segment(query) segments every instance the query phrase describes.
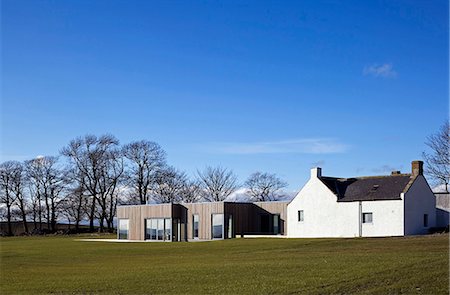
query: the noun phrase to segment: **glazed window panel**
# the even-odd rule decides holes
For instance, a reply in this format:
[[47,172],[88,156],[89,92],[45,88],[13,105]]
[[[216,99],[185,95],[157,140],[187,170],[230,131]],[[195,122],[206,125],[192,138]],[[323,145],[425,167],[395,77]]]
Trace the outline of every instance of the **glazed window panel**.
[[224,215],[222,214],[212,214],[212,238],[215,239],[223,239],[224,221]]
[[118,228],[119,228],[118,232],[119,232],[118,238],[120,239],[127,240],[129,235],[129,220],[127,219],[119,219],[119,224]]
[[146,219],[145,238],[146,240],[165,241],[171,241],[172,239],[172,220],[169,218],[152,218],[150,219]]
[[199,216],[200,215],[196,214],[194,215],[193,216],[193,239],[198,239],[199,237]]
[[171,241],[172,239],[172,222],[170,218],[166,218],[164,221],[165,224],[164,229],[165,234],[164,235],[164,240],[167,241]]

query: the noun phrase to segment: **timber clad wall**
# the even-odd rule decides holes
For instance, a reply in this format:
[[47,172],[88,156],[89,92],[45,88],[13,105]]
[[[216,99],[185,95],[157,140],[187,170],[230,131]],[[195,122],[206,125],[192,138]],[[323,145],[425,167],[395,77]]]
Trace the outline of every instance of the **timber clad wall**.
[[211,224],[212,214],[224,214],[224,229],[225,237],[228,230],[228,220],[231,215],[233,227],[232,231],[235,236],[246,234],[269,234],[273,233],[269,231],[262,232],[262,228],[261,221],[263,216],[268,220],[273,220],[273,214],[280,215],[280,234],[286,235],[286,215],[288,202],[268,202],[246,203],[222,202],[207,202],[203,203],[167,204],[149,205],[119,206],[117,212],[118,219],[129,219],[129,240],[145,240],[145,220],[149,218],[170,218],[181,221],[181,240],[193,239],[193,215],[199,215],[199,239],[204,240],[212,239],[212,231]]
[[117,213],[118,219],[129,219],[129,240],[145,240],[145,218],[172,218],[172,204],[161,204],[159,205],[146,205],[124,206],[118,206]]
[[224,202],[209,202],[207,203],[189,203],[183,204],[187,209],[187,229],[188,239],[192,239],[193,235],[192,233],[193,227],[193,215],[198,213],[199,217],[199,239],[203,239],[207,240],[212,238],[211,219],[212,214],[224,214]]

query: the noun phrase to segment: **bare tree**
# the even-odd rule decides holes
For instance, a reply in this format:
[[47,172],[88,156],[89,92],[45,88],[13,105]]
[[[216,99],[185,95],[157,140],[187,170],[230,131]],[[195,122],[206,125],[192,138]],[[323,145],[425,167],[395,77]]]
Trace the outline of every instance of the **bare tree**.
[[198,177],[200,183],[202,188],[203,198],[208,201],[222,201],[224,200],[237,189],[237,178],[232,171],[221,167],[206,167],[204,171],[197,171]]
[[265,173],[260,172],[256,172],[251,174],[245,183],[245,187],[249,190],[247,192],[254,201],[276,201],[279,196],[278,194],[281,189],[286,187],[287,183],[278,178],[275,174]]
[[186,180],[184,184],[181,193],[181,201],[187,203],[192,203],[200,201],[202,196],[202,188],[199,181],[197,180]]
[[119,146],[119,142],[113,135],[103,135],[99,137],[92,135],[85,135],[87,136],[77,138],[71,141],[67,146],[62,149],[61,154],[67,157],[72,166],[76,170],[77,180],[78,184],[86,189],[89,195],[89,211],[88,211],[90,230],[94,232],[94,222],[96,214],[97,206],[98,201],[103,198],[108,192],[108,185],[102,184],[102,176],[105,180],[105,169],[110,166],[106,163],[110,160],[111,151]]
[[42,228],[42,202],[44,203],[45,209],[45,217],[47,224],[47,228],[52,231],[56,231],[57,219],[59,211],[59,205],[63,196],[64,198],[63,192],[67,184],[66,175],[66,171],[59,167],[57,157],[49,156],[40,157],[26,162],[27,172],[31,186],[30,192],[37,195],[34,198],[38,200],[37,209],[38,209],[39,221],[41,225],[40,228]]
[[430,153],[423,152],[423,157],[426,164],[425,168],[426,168],[425,172],[433,179],[440,184],[445,184],[446,191],[448,192],[448,186],[450,179],[450,129],[449,122],[446,122],[440,129],[438,132],[428,137],[425,143],[430,149]]
[[84,218],[86,214],[87,206],[87,199],[84,193],[84,189],[81,187],[76,187],[71,190],[67,196],[63,201],[61,206],[63,214],[68,220],[69,222],[73,222],[75,226],[75,232],[78,232],[80,223]]
[[116,216],[118,203],[119,204],[123,204],[123,191],[127,188],[121,185],[119,187],[110,193],[109,197],[107,200],[106,218],[107,226],[109,232],[113,232],[114,228],[114,217]]
[[39,229],[42,230],[43,203],[44,196],[43,195],[43,185],[42,187],[43,172],[40,164],[38,160],[40,158],[35,158],[37,159],[26,161],[25,163],[25,167],[28,186],[30,194],[30,198],[32,207],[32,213],[34,225],[34,229],[38,228],[37,227],[37,221],[39,224]]
[[6,206],[7,230],[7,235],[13,235],[12,230],[11,222],[12,218],[12,211],[14,204],[15,206],[16,197],[13,191],[14,184],[13,183],[14,173],[16,162],[12,161],[8,161],[0,164],[0,202]]
[[118,149],[111,149],[108,153],[108,158],[105,162],[105,166],[103,167],[99,181],[100,183],[100,192],[98,202],[101,210],[99,210],[100,231],[104,232],[104,221],[106,221],[108,231],[113,231],[113,218],[116,212],[117,202],[117,189],[122,180],[124,169],[123,159],[121,151]]
[[123,153],[126,158],[130,167],[128,175],[129,183],[133,190],[133,195],[138,199],[137,203],[144,204],[147,202],[148,193],[151,187],[155,182],[156,172],[162,169],[166,164],[166,156],[164,151],[157,143],[143,140],[142,141],[138,141],[128,144],[123,147]]
[[17,204],[20,211],[20,218],[22,221],[25,234],[29,232],[27,222],[28,206],[28,202],[24,191],[25,183],[24,167],[22,163],[14,161],[14,163],[11,176],[12,176],[12,180],[13,186],[12,192],[14,193]]
[[181,199],[181,195],[185,186],[186,181],[186,177],[185,173],[179,171],[172,167],[166,167],[156,173],[156,178],[154,187],[152,189],[152,198],[159,203],[170,203],[179,202]]

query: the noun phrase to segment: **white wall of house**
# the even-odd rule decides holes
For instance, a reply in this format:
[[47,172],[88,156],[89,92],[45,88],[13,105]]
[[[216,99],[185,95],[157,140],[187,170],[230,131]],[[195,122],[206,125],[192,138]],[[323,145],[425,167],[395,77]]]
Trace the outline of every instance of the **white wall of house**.
[[[418,175],[416,179],[410,188],[404,195],[404,203],[405,219],[404,228],[405,226],[404,234],[407,235],[423,234],[427,233],[429,228],[436,226],[436,200],[434,195],[423,175]],[[428,226],[424,227],[424,214],[428,214]]]
[[404,234],[403,205],[403,200],[379,200],[375,201],[361,201],[361,213],[372,213],[372,223],[361,223],[361,236],[366,237],[393,236],[401,236]]
[[[311,169],[311,178],[297,195],[289,204],[287,208],[287,237],[356,237],[360,236],[369,237],[415,235],[428,233],[430,227],[436,227],[436,199],[421,171],[423,166],[415,160],[412,164],[412,173],[417,176],[406,193],[401,193],[398,200],[385,200],[342,202],[337,202],[337,196],[320,180],[321,174],[321,168]],[[372,213],[372,222],[363,223],[362,213]],[[298,210],[303,210],[303,221],[298,220]],[[424,224],[424,214],[427,214],[427,225]]]
[[[320,175],[320,168],[311,169],[311,178],[287,207],[287,237],[355,237],[359,236],[359,206],[358,202],[354,202],[338,203],[336,195],[323,184],[318,177]],[[304,221],[298,221],[298,211],[303,209],[304,215]]]

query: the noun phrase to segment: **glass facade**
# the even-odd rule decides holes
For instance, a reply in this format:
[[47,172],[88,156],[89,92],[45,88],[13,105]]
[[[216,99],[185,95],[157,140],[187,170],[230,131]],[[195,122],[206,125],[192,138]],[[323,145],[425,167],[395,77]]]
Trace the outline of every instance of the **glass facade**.
[[150,219],[146,219],[145,239],[147,240],[164,241],[171,241],[172,223],[170,218],[154,218]]
[[274,214],[273,217],[273,230],[274,234],[279,234],[280,232],[280,215],[278,214]]
[[224,215],[222,214],[212,214],[212,238],[215,239],[223,239],[224,229]]
[[194,216],[193,214],[193,239],[198,239],[199,237],[199,215],[195,214]]
[[128,239],[129,231],[129,220],[127,219],[119,219],[118,226],[118,238],[121,239],[127,240]]
[[173,240],[172,239],[172,222],[170,218],[166,218],[165,220],[164,235],[164,240],[169,241]]
[[232,215],[228,215],[228,221],[227,234],[227,238],[232,238],[234,237],[233,232],[233,224]]

